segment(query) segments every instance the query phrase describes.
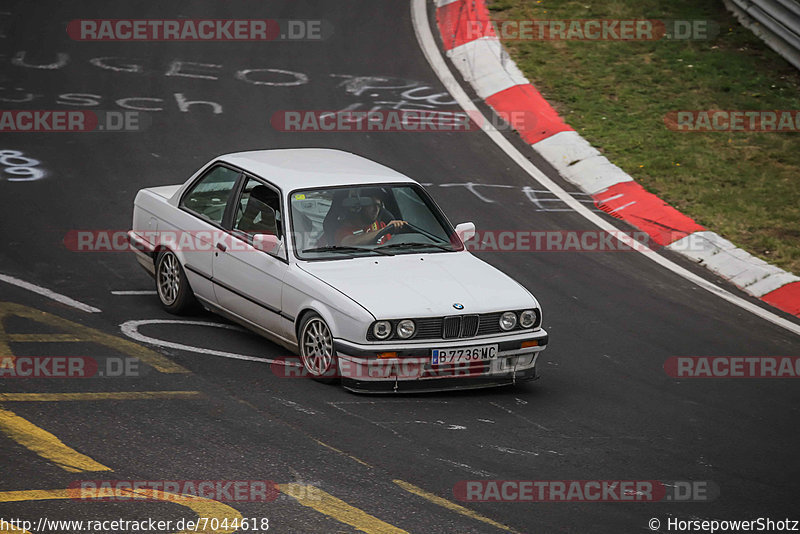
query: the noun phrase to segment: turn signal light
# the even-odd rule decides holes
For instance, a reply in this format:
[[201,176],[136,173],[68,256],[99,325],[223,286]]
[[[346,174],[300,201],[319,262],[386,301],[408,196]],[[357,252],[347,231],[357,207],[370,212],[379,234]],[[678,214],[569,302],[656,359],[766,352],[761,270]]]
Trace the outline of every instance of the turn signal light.
[[521,347],[522,348],[526,348],[531,347],[538,346],[539,343],[538,340],[534,340],[530,341],[526,341],[522,342]]
[[384,353],[379,353],[378,352],[377,357],[382,359],[385,358],[396,358],[397,356],[397,352],[382,352]]

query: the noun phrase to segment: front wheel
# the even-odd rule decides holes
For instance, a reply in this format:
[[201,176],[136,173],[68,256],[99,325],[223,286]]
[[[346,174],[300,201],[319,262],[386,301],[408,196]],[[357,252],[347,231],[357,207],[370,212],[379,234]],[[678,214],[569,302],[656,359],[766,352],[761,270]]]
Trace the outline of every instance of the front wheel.
[[156,286],[159,299],[163,308],[171,314],[182,315],[193,311],[198,305],[182,267],[177,257],[172,251],[164,250],[157,255],[156,262]]
[[305,369],[313,379],[326,383],[334,383],[338,377],[338,362],[333,345],[333,339],[330,329],[323,319],[317,314],[312,312],[305,316],[300,326],[298,339],[301,359]]

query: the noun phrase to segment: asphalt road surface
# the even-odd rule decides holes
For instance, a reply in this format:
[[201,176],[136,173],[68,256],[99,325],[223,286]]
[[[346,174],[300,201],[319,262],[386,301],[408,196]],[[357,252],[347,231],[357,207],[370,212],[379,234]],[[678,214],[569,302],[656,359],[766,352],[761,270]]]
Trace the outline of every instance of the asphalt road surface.
[[[199,516],[269,518],[269,532],[644,532],[655,517],[667,533],[668,520],[797,519],[799,382],[791,380],[677,380],[666,375],[663,363],[672,356],[800,356],[799,337],[716,297],[634,252],[486,252],[478,255],[524,284],[541,301],[551,346],[540,357],[540,381],[501,389],[429,395],[377,397],[354,395],[332,385],[279,377],[267,363],[231,357],[277,358],[288,352],[209,313],[184,319],[218,325],[179,323],[160,308],[151,280],[127,252],[72,252],[63,243],[70,230],[128,230],[135,193],[142,187],[180,183],[215,155],[242,150],[312,146],[344,149],[376,160],[424,183],[453,223],[470,220],[484,230],[592,230],[584,219],[544,192],[531,199],[523,189],[543,190],[479,131],[464,133],[285,133],[271,127],[270,117],[283,110],[387,109],[401,104],[426,109],[456,109],[418,47],[407,0],[273,1],[175,2],[4,2],[0,9],[0,104],[4,110],[150,110],[144,132],[1,133],[0,149],[39,162],[26,182],[0,165],[0,272],[70,297],[102,311],[91,314],[20,287],[0,282],[0,349],[16,356],[88,356],[107,366],[138,354],[138,376],[73,379],[8,379],[0,380],[0,518],[32,520],[195,519]],[[70,39],[65,28],[72,19],[171,19],[186,18],[323,20],[333,34],[323,41],[230,42],[81,42]],[[627,480],[700,481],[719,491],[709,502],[460,502],[453,493],[459,482],[485,480]],[[281,485],[282,493],[271,501],[213,503],[202,513],[172,501],[97,502],[65,498],[64,488],[85,480],[267,480]],[[119,325],[137,320],[140,335],[194,349],[131,341]],[[508,134],[550,177],[559,180],[531,151]],[[714,281],[713,277],[676,257],[670,258]]]

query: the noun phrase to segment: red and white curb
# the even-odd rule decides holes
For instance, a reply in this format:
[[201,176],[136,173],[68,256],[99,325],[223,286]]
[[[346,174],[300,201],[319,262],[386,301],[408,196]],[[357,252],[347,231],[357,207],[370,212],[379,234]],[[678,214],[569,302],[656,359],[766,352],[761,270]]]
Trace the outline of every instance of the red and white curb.
[[526,78],[507,54],[489,22],[489,12],[484,0],[435,0],[437,24],[446,54],[475,92],[500,116],[510,116],[512,112],[526,111],[535,115],[536,121],[527,121],[517,132],[528,143],[566,179],[593,197],[598,208],[648,233],[655,242],[702,264],[748,293],[779,309],[800,317],[800,277],[771,265],[739,248],[715,233],[708,230],[646,190],[621,169],[613,164],[569,126]]

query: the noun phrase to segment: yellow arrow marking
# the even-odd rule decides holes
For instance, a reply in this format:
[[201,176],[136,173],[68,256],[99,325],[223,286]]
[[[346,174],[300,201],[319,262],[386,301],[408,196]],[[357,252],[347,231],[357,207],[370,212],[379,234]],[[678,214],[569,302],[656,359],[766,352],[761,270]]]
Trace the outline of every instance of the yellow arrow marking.
[[64,444],[54,435],[40,428],[21,417],[10,411],[0,408],[0,429],[12,439],[25,447],[69,472],[100,471],[112,471],[111,469],[78,452]]
[[517,532],[509,527],[441,497],[426,491],[410,483],[400,480],[394,480],[393,482],[405,490],[443,507],[460,514],[485,523],[495,527],[501,530],[518,534]]
[[73,334],[6,334],[7,341],[16,342],[78,342],[83,341],[79,337]]
[[10,524],[7,520],[0,519],[0,534],[32,534],[23,528],[19,527],[15,527]]
[[408,533],[381,520],[313,486],[293,483],[278,485],[280,491],[294,498],[302,505],[308,507],[368,534],[408,534]]
[[192,399],[204,397],[203,393],[196,391],[155,391],[127,392],[90,392],[68,393],[0,393],[0,402],[50,402],[75,401],[131,400],[172,399]]
[[[49,313],[11,302],[0,302],[0,358],[5,358],[12,355],[7,342],[78,342],[95,343],[119,351],[144,362],[158,371],[164,373],[189,373],[188,370],[156,352],[138,344],[65,319]],[[10,315],[25,318],[67,331],[67,334],[8,334],[3,327],[3,320]]]

